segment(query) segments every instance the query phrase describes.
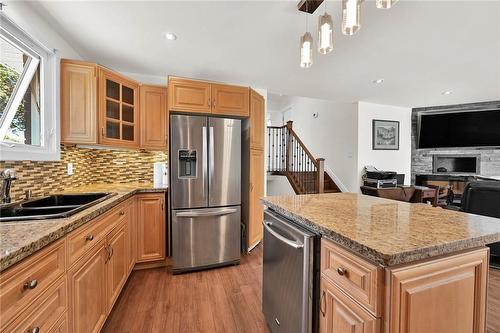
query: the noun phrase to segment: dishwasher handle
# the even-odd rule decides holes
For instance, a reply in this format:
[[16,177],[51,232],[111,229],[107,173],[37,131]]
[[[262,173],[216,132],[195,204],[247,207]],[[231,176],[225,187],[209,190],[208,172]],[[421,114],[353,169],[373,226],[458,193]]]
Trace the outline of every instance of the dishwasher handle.
[[285,237],[279,234],[271,228],[272,224],[273,223],[269,222],[263,221],[263,225],[266,230],[273,236],[282,242],[296,249],[302,248],[305,246],[304,245],[292,240],[288,239]]

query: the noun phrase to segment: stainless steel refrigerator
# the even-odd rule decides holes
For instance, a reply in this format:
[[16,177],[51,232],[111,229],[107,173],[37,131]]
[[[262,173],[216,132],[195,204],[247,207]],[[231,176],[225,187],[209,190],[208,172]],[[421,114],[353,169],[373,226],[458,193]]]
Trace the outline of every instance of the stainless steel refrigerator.
[[238,263],[240,258],[241,190],[241,121],[236,119],[181,115],[170,115],[170,185],[172,216],[172,244],[173,272],[176,273],[229,264]]

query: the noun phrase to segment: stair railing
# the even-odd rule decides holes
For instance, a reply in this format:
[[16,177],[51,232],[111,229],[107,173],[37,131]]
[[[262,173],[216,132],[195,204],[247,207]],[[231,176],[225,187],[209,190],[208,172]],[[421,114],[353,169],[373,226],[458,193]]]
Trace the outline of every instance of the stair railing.
[[301,140],[293,129],[293,121],[288,121],[286,125],[278,127],[274,126],[267,127],[268,141],[269,150],[268,155],[267,172],[286,175],[297,193],[305,194],[316,193],[324,193],[324,158],[315,158]]

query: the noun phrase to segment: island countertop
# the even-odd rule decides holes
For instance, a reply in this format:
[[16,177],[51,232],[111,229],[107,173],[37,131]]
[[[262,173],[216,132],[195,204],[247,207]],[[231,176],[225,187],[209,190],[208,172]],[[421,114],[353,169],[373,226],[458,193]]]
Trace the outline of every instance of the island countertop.
[[58,193],[79,193],[102,192],[111,192],[116,194],[109,198],[69,217],[63,218],[40,220],[32,220],[0,222],[0,272],[4,270],[47,245],[63,237],[70,232],[109,210],[120,203],[137,193],[163,192],[167,191],[167,187],[157,187],[152,184],[136,183],[127,183],[125,184],[93,184],[70,188],[67,188],[63,191]]
[[261,200],[267,206],[278,213],[296,222],[317,231],[324,237],[337,243],[370,261],[387,267],[460,251],[500,241],[500,219],[453,211],[424,204],[413,204],[352,193],[323,194],[267,197]]

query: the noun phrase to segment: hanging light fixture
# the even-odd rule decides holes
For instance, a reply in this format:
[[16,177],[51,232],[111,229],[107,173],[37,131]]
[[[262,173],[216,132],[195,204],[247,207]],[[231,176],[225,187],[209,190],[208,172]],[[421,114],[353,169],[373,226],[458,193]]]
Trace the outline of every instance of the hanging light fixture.
[[[311,35],[308,31],[308,20],[307,16],[308,14],[306,11],[306,32],[301,36],[300,41],[300,67],[304,68],[308,68],[312,66],[313,62],[313,40]],[[307,0],[306,1],[306,9],[308,5]]]
[[331,15],[326,13],[326,0],[325,3],[325,11],[324,15],[320,15],[318,21],[318,51],[322,54],[327,54],[333,50],[333,21]]
[[311,35],[308,31],[305,34],[301,36],[300,41],[300,67],[304,68],[308,68],[312,66],[313,62],[313,40]]
[[376,7],[380,9],[389,9],[399,0],[376,0]]
[[361,2],[364,0],[342,0],[342,14],[343,18],[342,25],[342,33],[345,35],[354,35],[361,28],[360,21],[360,16]]

